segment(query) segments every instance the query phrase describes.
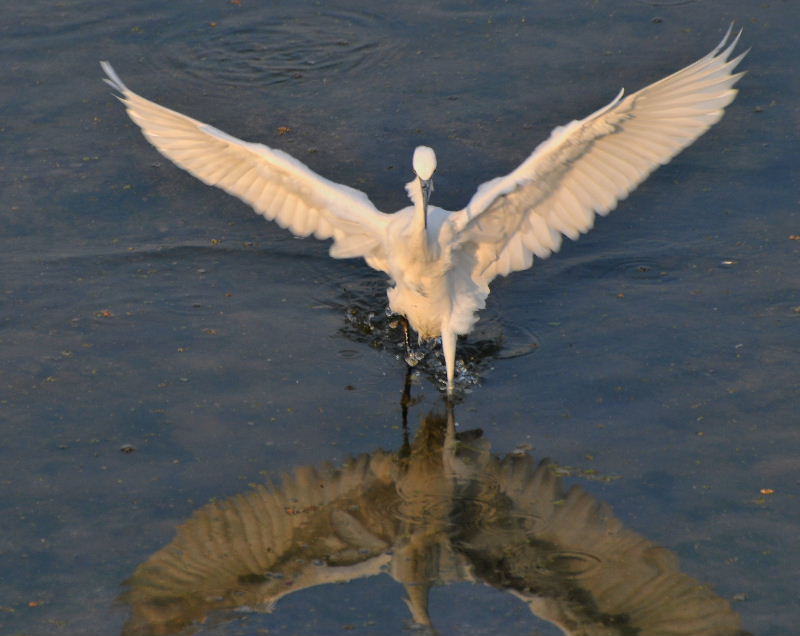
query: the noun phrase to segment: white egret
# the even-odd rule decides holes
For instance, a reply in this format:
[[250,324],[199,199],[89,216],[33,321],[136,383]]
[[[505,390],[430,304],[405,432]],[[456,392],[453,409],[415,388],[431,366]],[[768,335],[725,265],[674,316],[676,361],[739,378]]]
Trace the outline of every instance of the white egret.
[[128,89],[107,61],[101,63],[108,84],[118,91],[130,117],[162,154],[209,185],[215,185],[251,205],[259,213],[299,236],[333,240],[329,254],[335,258],[364,258],[368,265],[389,275],[389,309],[405,317],[421,340],[441,337],[446,365],[448,394],[453,391],[457,335],[469,334],[489,293],[489,284],[495,277],[531,267],[534,255],[543,259],[560,248],[563,235],[575,240],[593,226],[595,214],[606,215],[658,166],[663,165],[717,122],[738,91],[732,88],[743,73],[733,73],[746,52],[729,59],[742,31],[730,43],[731,27],[717,47],[693,64],[628,96],[622,90],[610,103],[587,117],[556,128],[513,173],[482,183],[465,208],[452,213],[428,204],[437,160],[433,149],[420,145],[413,154],[415,178],[405,186],[413,205],[389,215],[378,210],[363,192],[325,179],[288,154],[257,143],[245,142],[209,125],[149,101]]

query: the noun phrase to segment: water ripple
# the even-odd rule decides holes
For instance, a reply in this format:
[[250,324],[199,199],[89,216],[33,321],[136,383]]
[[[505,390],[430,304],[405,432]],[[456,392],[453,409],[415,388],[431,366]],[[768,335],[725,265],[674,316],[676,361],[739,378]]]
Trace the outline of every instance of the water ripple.
[[[386,284],[384,280],[371,277],[336,286],[337,290],[330,295],[339,297],[334,301],[326,301],[325,306],[345,312],[345,324],[341,331],[342,335],[353,341],[362,343],[376,349],[388,350],[400,359],[405,358],[402,329],[399,318],[387,310]],[[532,353],[539,347],[539,339],[534,333],[525,328],[506,321],[490,309],[482,312],[477,327],[465,338],[459,340],[457,355],[456,381],[463,389],[478,384],[494,360],[521,357]],[[444,383],[445,366],[439,339],[418,343],[412,332],[411,337],[412,355],[417,361],[416,368],[439,383]]]
[[293,15],[279,14],[256,16],[245,14],[240,17],[209,23],[201,29],[180,25],[159,35],[165,54],[152,62],[166,66],[168,70],[182,72],[192,77],[225,85],[248,85],[256,82],[262,85],[322,78],[329,75],[353,72],[384,58],[393,47],[391,38],[384,33],[377,18],[367,14],[341,11],[327,11],[319,13]]
[[622,256],[608,257],[578,264],[570,268],[570,272],[585,278],[622,279],[644,283],[657,283],[674,279],[676,271],[680,269],[681,265],[676,258],[663,254],[655,256],[642,256],[636,257]]

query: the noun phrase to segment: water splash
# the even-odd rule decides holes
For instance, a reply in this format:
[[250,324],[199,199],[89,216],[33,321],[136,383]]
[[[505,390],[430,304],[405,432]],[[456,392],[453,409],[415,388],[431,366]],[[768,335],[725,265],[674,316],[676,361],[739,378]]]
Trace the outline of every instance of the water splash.
[[[363,343],[373,348],[387,351],[430,379],[441,390],[446,391],[446,367],[439,338],[424,342],[418,342],[414,334],[410,333],[409,351],[405,350],[404,336],[401,318],[393,313],[386,305],[385,281],[373,279],[366,279],[347,283],[337,291],[339,299],[327,305],[344,312],[345,324],[339,332],[352,341]],[[531,331],[503,320],[495,313],[489,310],[482,313],[480,321],[469,337],[459,339],[455,372],[455,383],[460,390],[466,392],[478,384],[491,370],[495,360],[513,358],[533,353],[539,347],[539,340]],[[383,312],[376,309],[385,306]]]

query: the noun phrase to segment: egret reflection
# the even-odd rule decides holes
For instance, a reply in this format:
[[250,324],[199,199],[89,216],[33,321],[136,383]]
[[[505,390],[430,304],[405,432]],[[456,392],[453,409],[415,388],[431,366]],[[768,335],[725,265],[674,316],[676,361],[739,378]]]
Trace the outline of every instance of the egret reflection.
[[128,582],[124,598],[130,609],[123,635],[192,634],[208,620],[238,608],[267,613],[280,612],[280,599],[303,589],[387,574],[402,584],[411,618],[417,625],[436,628],[428,603],[430,588],[463,581],[488,585],[513,595],[525,603],[533,614],[558,626],[566,634],[741,634],[740,618],[728,602],[695,579],[681,572],[675,555],[623,526],[608,506],[575,485],[565,490],[559,469],[549,460],[538,462],[523,452],[497,457],[480,430],[456,432],[452,407],[444,414],[428,413],[412,441],[407,438],[397,453],[380,450],[351,459],[341,466],[299,467],[276,483],[265,483],[245,493],[204,506],[178,528],[175,539],[140,565]]

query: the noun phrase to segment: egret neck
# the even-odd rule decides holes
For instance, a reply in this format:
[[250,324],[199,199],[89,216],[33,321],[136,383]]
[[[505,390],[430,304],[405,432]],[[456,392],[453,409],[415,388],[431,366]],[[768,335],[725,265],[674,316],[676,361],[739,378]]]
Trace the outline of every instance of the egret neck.
[[416,199],[415,227],[427,230],[428,202],[429,195],[432,190],[432,180],[425,180],[421,177],[418,177],[415,184],[418,190],[418,195]]

